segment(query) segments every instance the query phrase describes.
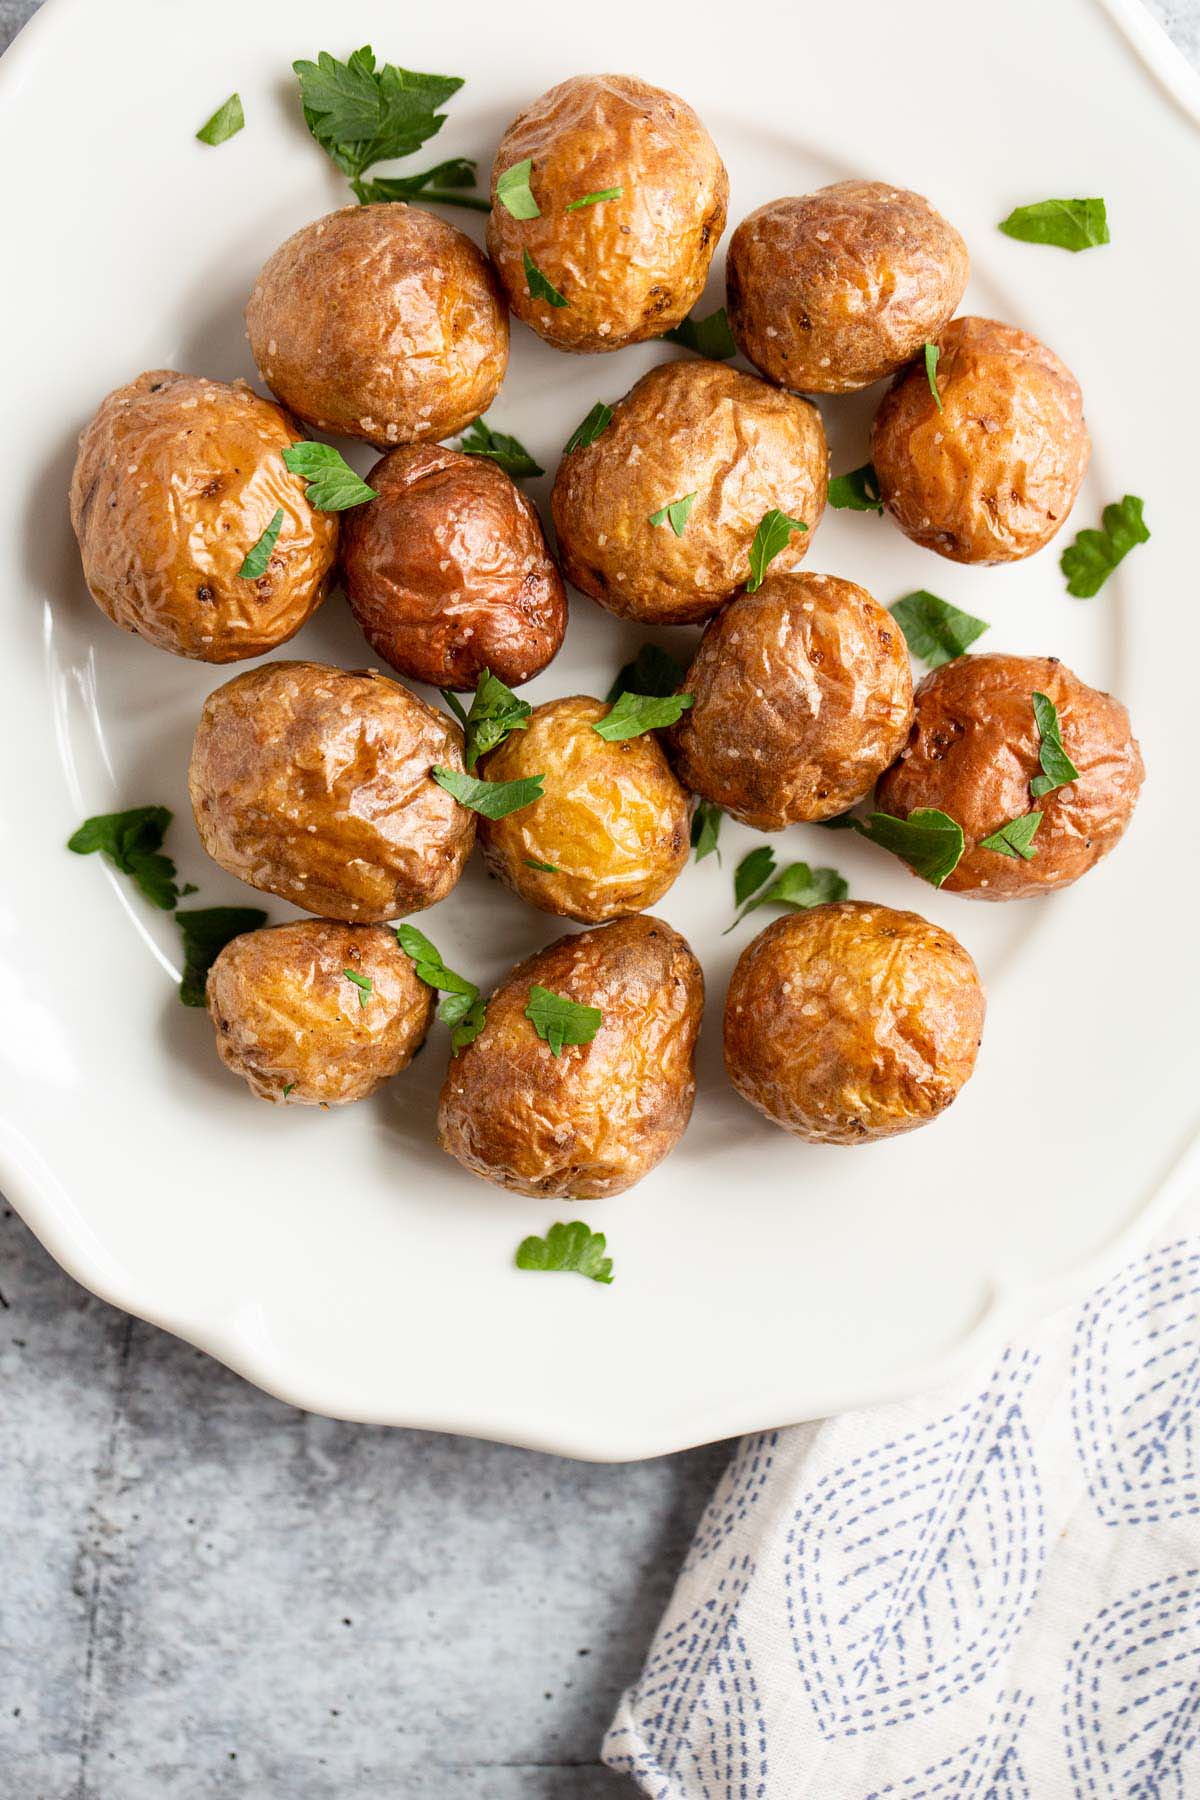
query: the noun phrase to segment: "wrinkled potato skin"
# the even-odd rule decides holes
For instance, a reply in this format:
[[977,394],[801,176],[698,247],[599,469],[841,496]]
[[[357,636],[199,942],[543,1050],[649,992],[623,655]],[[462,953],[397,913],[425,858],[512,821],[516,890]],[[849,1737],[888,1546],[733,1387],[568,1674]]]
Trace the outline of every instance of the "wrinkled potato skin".
[[928,1123],[950,1105],[973,1070],[985,1016],[985,994],[972,958],[952,935],[914,913],[848,900],[777,919],[751,942],[733,970],[724,1013],[724,1055],[729,1078],[742,1097],[786,1131],[811,1143],[853,1145],[896,1135]]
[[[468,1170],[502,1187],[533,1196],[584,1200],[623,1192],[649,1173],[672,1149],[688,1123],[695,1093],[694,1056],[705,996],[702,970],[683,937],[656,917],[640,915],[577,935],[565,936],[516,967],[488,1000],[486,1022],[478,1038],[451,1060],[439,1105],[439,1143]],[[589,1045],[565,1045],[557,1059],[524,1015],[532,983],[605,1013],[596,1036]]]
[[[566,351],[599,353],[659,336],[682,321],[703,291],[711,258],[725,226],[729,179],[715,145],[694,111],[676,95],[629,76],[577,76],[549,90],[516,118],[501,140],[494,166],[487,244],[514,313],[550,343]],[[530,186],[542,216],[516,220],[495,197],[500,174],[531,157]],[[523,250],[569,304],[560,309],[529,295]],[[619,185],[623,197],[568,212],[570,202]]]
[[757,593],[740,593],[706,629],[683,685],[695,701],[672,731],[676,771],[687,786],[755,829],[774,832],[791,823],[832,818],[864,795],[903,747],[912,717],[912,668],[903,635],[888,613],[867,591],[841,578],[812,574],[775,574],[773,564]]
[[[525,730],[514,732],[480,764],[479,773],[496,782],[542,773],[546,777],[541,799],[496,821],[480,819],[478,836],[488,869],[525,900],[540,909],[591,924],[638,912],[658,902],[685,867],[689,856],[690,798],[673,773],[655,734],[608,743],[591,728],[612,710],[607,704],[583,696],[554,700],[535,709]],[[554,864],[555,874],[528,867],[528,859]]]
[[939,413],[930,390],[923,359],[900,376],[881,404],[873,426],[872,455],[883,501],[902,531],[917,543],[961,563],[993,564],[1021,559],[1038,551],[1054,537],[1071,511],[1089,463],[1090,445],[1079,386],[1069,369],[1045,344],[1018,328],[975,316],[954,319],[940,335],[937,380],[944,410]]
[[561,645],[567,622],[566,590],[549,552],[536,509],[505,472],[489,459],[436,446],[412,446],[392,450],[372,470],[367,480],[380,497],[346,513],[342,541],[342,573],[352,611],[373,650],[401,674],[444,688],[473,689],[485,667],[511,687],[528,680],[547,665]]
[[[232,940],[215,959],[207,980],[207,999],[220,1059],[262,1099],[290,1105],[336,1106],[367,1097],[407,1066],[426,1035],[433,1006],[433,992],[420,981],[392,931],[380,925],[353,925],[323,920],[306,920],[249,932]],[[359,1003],[360,989],[344,975],[349,968],[373,983],[364,1006]]]
[[[795,532],[770,567],[777,572],[796,568],[805,556],[826,504],[828,456],[821,418],[811,403],[716,362],[687,359],[659,365],[649,371],[615,408],[612,422],[596,441],[562,459],[553,490],[552,505],[563,572],[580,590],[617,615],[657,623],[687,623],[709,618],[748,577],[750,547],[764,514],[774,506],[807,524],[808,532]],[[680,538],[668,524],[650,525],[650,514],[693,491],[698,493]]]
[[[1145,771],[1126,708],[1111,696],[1086,685],[1057,659],[998,655],[965,655],[931,672],[917,689],[914,724],[903,754],[878,785],[877,805],[901,817],[920,807],[937,807],[961,824],[966,842],[963,856],[943,889],[985,901],[1033,897],[1076,882],[1117,844],[1132,816]],[[1036,799],[1030,796],[1029,782],[1040,773],[1039,738],[1032,705],[1033,692],[1045,693],[1057,707],[1064,750],[1079,772],[1079,779]],[[1042,813],[1030,862],[979,847],[979,840],[1034,809]]]
[[[108,395],[81,434],[70,490],[70,510],[88,587],[100,608],[119,626],[172,653],[217,664],[262,655],[295,634],[326,597],[337,550],[338,519],[309,505],[303,481],[286,470],[281,453],[301,436],[281,409],[239,381],[228,384],[156,369]],[[281,507],[285,516],[266,570],[257,580],[240,577],[241,563]]]
[[963,238],[920,195],[879,182],[848,179],[805,196],[780,199],[762,206],[740,223],[731,240],[727,262],[728,320],[740,350],[770,379],[797,391],[833,394],[853,392],[897,371],[940,334],[960,301],[969,275],[969,258]]
[[253,358],[267,384],[296,416],[321,430],[361,439],[381,447],[440,438],[460,431],[487,410],[501,386],[507,364],[509,332],[506,308],[487,259],[461,231],[421,208],[396,202],[344,208],[308,224],[283,243],[261,270],[245,312]]
[[394,919],[432,905],[455,886],[473,844],[476,818],[431,779],[432,765],[464,770],[462,734],[456,724],[397,683],[375,673],[348,672],[309,662],[275,662],[238,675],[207,697],[195,738],[189,772],[190,797],[201,842],[218,865],[250,884],[324,918],[368,923]]

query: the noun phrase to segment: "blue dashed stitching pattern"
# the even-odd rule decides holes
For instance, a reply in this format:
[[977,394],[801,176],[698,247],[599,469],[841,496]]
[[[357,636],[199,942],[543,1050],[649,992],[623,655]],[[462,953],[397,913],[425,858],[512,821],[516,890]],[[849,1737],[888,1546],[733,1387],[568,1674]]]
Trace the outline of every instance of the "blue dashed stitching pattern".
[[733,1531],[749,1517],[767,1481],[779,1437],[779,1431],[768,1431],[743,1440],[717,1487],[701,1520],[684,1566],[685,1571],[694,1567],[724,1545]]
[[905,1800],[1029,1800],[1029,1789],[1018,1755],[1018,1740],[1034,1701],[1016,1689],[1009,1695],[1002,1697],[985,1730],[972,1743],[923,1770],[921,1774],[890,1783],[866,1796],[866,1800],[884,1800],[893,1795]]

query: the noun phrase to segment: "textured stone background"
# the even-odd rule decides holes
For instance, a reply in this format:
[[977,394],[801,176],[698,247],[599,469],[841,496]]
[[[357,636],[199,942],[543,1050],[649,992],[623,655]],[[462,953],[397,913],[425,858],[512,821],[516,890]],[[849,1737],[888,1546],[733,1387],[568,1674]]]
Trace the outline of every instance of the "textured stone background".
[[[51,1262],[17,1218],[0,1203],[0,1794],[7,1800],[184,1800],[232,1794],[262,1800],[375,1800],[424,1795],[444,1800],[604,1800],[633,1790],[597,1764],[598,1745],[619,1691],[636,1673],[700,1510],[727,1456],[727,1445],[623,1467],[593,1467],[469,1440],[341,1425],[290,1410],[195,1351],[87,1296]],[[1186,51],[1200,62],[1200,0],[1153,0],[1152,8]],[[0,49],[36,7],[30,0],[0,0]]]

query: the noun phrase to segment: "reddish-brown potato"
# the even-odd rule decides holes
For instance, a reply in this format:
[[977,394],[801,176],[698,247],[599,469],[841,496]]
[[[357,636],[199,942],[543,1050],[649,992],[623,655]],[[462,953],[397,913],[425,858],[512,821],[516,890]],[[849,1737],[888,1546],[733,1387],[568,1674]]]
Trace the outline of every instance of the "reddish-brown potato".
[[495,462],[438,445],[398,447],[375,465],[367,479],[379,497],[345,514],[342,541],[342,571],[351,608],[373,650],[400,673],[442,688],[473,689],[485,667],[510,687],[527,681],[547,665],[561,645],[567,618],[565,589],[549,552],[536,509]]
[[[118,625],[173,653],[217,664],[249,658],[273,649],[298,631],[326,596],[337,549],[337,518],[312,508],[305,496],[305,481],[287,471],[281,453],[301,436],[281,409],[239,381],[230,384],[156,369],[108,395],[81,434],[70,490],[70,511],[88,586],[99,607]],[[284,515],[264,572],[256,578],[240,576],[243,561],[279,511]]]
[[223,868],[250,884],[325,918],[371,923],[392,919],[433,905],[456,884],[475,838],[475,816],[431,779],[432,766],[463,772],[463,737],[457,725],[396,682],[372,672],[348,672],[309,662],[274,662],[246,672],[221,686],[205,702],[190,758],[189,788],[197,828],[205,849]]
[[1068,517],[1087,469],[1091,449],[1078,383],[1062,360],[1036,338],[1015,327],[976,316],[954,319],[940,335],[936,378],[941,410],[931,393],[924,358],[900,376],[881,404],[874,423],[872,453],[882,499],[901,529],[914,541],[958,562],[992,564],[1028,557],[1051,540]]
[[[694,1056],[704,997],[703,972],[684,939],[662,920],[642,914],[557,941],[513,969],[487,1002],[485,1026],[473,1042],[452,1058],[440,1099],[438,1129],[441,1146],[472,1172],[507,1189],[536,1196],[586,1200],[619,1193],[646,1176],[673,1148],[688,1123],[695,1093]],[[564,1046],[556,1057],[525,1014],[534,984],[603,1013],[602,1023],[590,1044]]]
[[[1125,706],[1106,693],[1087,686],[1057,659],[996,655],[965,655],[931,672],[917,688],[914,724],[904,752],[878,785],[877,806],[902,818],[918,808],[937,808],[956,820],[964,831],[965,851],[943,888],[981,900],[1027,898],[1074,883],[1117,844],[1132,816],[1145,770]],[[1043,693],[1056,705],[1063,748],[1080,773],[1077,779],[1035,799],[1029,782],[1040,774],[1040,739],[1033,708],[1033,693]],[[980,840],[1033,810],[1042,814],[1028,860],[982,847]]]
[[[826,502],[828,454],[820,416],[809,402],[714,361],[686,359],[656,365],[615,408],[611,423],[594,442],[563,457],[553,490],[552,507],[564,573],[576,586],[616,615],[660,623],[684,623],[709,618],[748,577],[751,544],[765,514],[775,507],[808,527],[794,532],[771,566],[776,572],[795,568],[806,554]],[[680,535],[667,519],[651,524],[651,516],[688,495],[695,495]]]
[[695,700],[673,731],[677,772],[688,787],[758,830],[778,830],[793,822],[834,817],[866,794],[903,745],[912,715],[911,665],[903,635],[887,611],[865,590],[841,578],[812,574],[778,574],[771,570],[757,592],[739,594],[707,628],[682,686]]
[[[680,323],[703,291],[709,264],[725,224],[729,180],[716,148],[695,112],[675,95],[631,76],[577,76],[547,91],[514,120],[501,140],[494,166],[487,243],[514,313],[552,344],[567,351],[606,351],[658,336]],[[500,175],[529,158],[530,186],[540,216],[516,219],[496,194]],[[566,301],[561,307],[531,295],[526,256]],[[581,207],[572,203],[615,187],[621,195]]]
[[517,731],[481,763],[479,772],[494,782],[544,774],[543,795],[532,804],[497,820],[480,819],[479,839],[488,868],[518,894],[540,909],[594,924],[654,906],[686,866],[689,854],[690,797],[676,778],[654,733],[609,743],[592,728],[610,712],[609,705],[585,696],[554,700],[535,709],[525,730]]
[[949,1106],[973,1070],[985,1017],[985,996],[973,960],[953,936],[914,913],[849,900],[778,919],[757,936],[739,958],[729,986],[724,1017],[724,1054],[729,1077],[743,1098],[784,1129],[810,1143],[854,1145],[892,1136],[926,1124]]
[[215,959],[207,979],[207,999],[220,1058],[261,1099],[295,1105],[339,1106],[367,1097],[407,1066],[426,1035],[433,1003],[433,992],[416,976],[411,959],[399,948],[394,932],[381,925],[354,925],[323,920],[305,920],[248,932],[232,940]]
[[737,227],[726,260],[729,322],[740,349],[769,378],[795,390],[833,394],[854,391],[897,371],[943,330],[963,295],[969,272],[968,252],[960,235],[921,195],[877,181],[845,180],[804,196],[779,199],[756,209]]
[[304,226],[275,251],[261,270],[245,312],[251,349],[263,379],[296,416],[319,429],[365,440],[380,447],[441,438],[459,431],[487,410],[503,381],[508,355],[508,316],[491,267],[474,243],[456,228],[426,210],[395,202],[344,208]]

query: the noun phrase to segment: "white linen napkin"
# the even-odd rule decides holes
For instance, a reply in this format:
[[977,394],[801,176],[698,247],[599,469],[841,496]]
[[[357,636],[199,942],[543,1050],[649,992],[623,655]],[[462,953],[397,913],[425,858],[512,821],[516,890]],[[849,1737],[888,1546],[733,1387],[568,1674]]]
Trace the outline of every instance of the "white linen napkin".
[[744,1439],[705,1513],[639,1682],[623,1697],[601,1754],[656,1800],[1087,1800],[1176,1800],[1200,1795],[1200,1208],[1193,1208],[1179,1235],[1135,1260],[1080,1306],[1054,1317],[984,1370],[939,1393]]

